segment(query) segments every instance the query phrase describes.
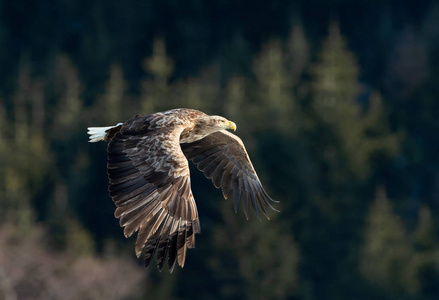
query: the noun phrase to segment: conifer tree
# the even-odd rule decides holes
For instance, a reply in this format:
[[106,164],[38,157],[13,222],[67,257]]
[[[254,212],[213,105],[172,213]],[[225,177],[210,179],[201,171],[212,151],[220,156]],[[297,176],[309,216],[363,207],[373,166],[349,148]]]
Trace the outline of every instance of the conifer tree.
[[[229,79],[225,88],[224,111],[226,116],[230,119],[240,123],[239,120],[245,118],[247,112],[245,108],[246,103],[247,99],[246,90],[246,82],[245,78],[241,77],[236,77],[234,76]],[[240,128],[243,128],[240,124]],[[245,124],[242,125],[245,126]]]
[[83,101],[81,97],[82,89],[82,85],[80,81],[78,71],[69,58],[65,55],[59,55],[56,59],[54,90],[53,92],[58,101],[57,106],[57,112],[55,117],[54,130],[55,136],[62,138],[63,136],[63,132],[69,131],[80,128],[80,117],[83,107]]
[[[337,174],[333,172],[340,169],[335,165],[341,163],[342,157],[346,157],[347,165],[351,165],[352,157],[356,155],[355,151],[362,139],[363,130],[358,121],[360,117],[360,108],[356,101],[359,92],[358,73],[358,67],[354,56],[346,47],[345,42],[336,24],[331,24],[328,37],[324,42],[317,63],[311,67],[311,72],[313,79],[311,86],[312,90],[312,106],[315,112],[321,127],[321,133],[326,135],[322,137],[327,144],[322,150],[323,159],[328,163],[329,171],[334,179]],[[356,166],[352,169],[357,169],[362,166]],[[338,145],[343,148],[337,150]],[[340,150],[346,153],[339,153]]]
[[288,74],[288,80],[290,80],[292,85],[295,86],[299,83],[300,79],[305,69],[309,63],[310,57],[310,47],[307,40],[304,32],[304,28],[300,25],[292,25],[290,36],[287,42],[286,49],[287,68]]
[[329,29],[329,35],[324,44],[317,63],[310,69],[313,76],[312,89],[312,104],[323,132],[328,131],[326,139],[331,145],[324,149],[324,159],[333,164],[345,162],[343,166],[360,178],[366,176],[369,171],[369,160],[372,153],[379,151],[394,155],[398,144],[398,136],[390,133],[381,99],[376,92],[369,97],[367,106],[363,107],[358,99],[361,89],[358,80],[358,66],[354,55],[347,48],[338,27],[334,22]]
[[172,59],[167,56],[165,42],[161,39],[156,39],[153,44],[153,49],[151,57],[144,60],[143,67],[147,75],[147,79],[142,82],[141,109],[143,114],[147,114],[168,109],[173,108],[174,104],[173,94],[170,92],[169,81],[174,69],[174,64]]
[[419,283],[416,277],[416,262],[414,259],[414,252],[402,222],[400,218],[394,214],[390,203],[383,188],[377,188],[376,198],[371,207],[366,220],[366,225],[364,235],[364,240],[360,256],[360,270],[363,275],[374,287],[382,290],[385,295],[394,296],[401,296],[415,293]]
[[100,105],[103,109],[104,113],[103,121],[107,124],[115,124],[115,122],[120,122],[122,118],[129,114],[125,113],[125,108],[130,106],[126,99],[124,94],[126,89],[126,83],[123,76],[123,71],[119,65],[112,65],[110,68],[110,75],[105,88],[105,93],[101,97],[100,101]]
[[282,47],[282,42],[278,41],[271,41],[265,45],[260,55],[254,62],[253,67],[253,71],[257,81],[255,84],[256,85],[254,97],[257,101],[248,106],[251,110],[251,117],[253,120],[264,113],[267,117],[262,124],[254,124],[262,126],[260,128],[273,128],[279,131],[290,132],[293,128],[290,121],[294,120],[293,111],[292,83],[287,72],[287,62],[285,53]]

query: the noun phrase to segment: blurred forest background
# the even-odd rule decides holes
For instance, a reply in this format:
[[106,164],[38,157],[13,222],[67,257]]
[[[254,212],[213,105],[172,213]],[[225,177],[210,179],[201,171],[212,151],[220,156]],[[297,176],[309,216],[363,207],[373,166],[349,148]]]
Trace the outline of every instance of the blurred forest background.
[[[0,227],[0,299],[295,299],[299,300],[342,299],[439,299],[439,4],[435,1],[352,1],[348,0],[314,1],[195,1],[16,0],[0,2]],[[235,215],[231,201],[223,201],[221,194],[199,171],[192,172],[192,186],[200,214],[202,234],[197,235],[197,248],[189,251],[185,269],[159,273],[155,266],[145,271],[134,255],[134,238],[125,239],[114,215],[114,205],[107,193],[106,143],[87,144],[86,127],[114,125],[136,114],[145,114],[177,107],[187,107],[225,116],[238,124],[237,134],[243,139],[268,193],[280,203],[281,214],[272,213],[272,220],[245,219],[242,211]]]

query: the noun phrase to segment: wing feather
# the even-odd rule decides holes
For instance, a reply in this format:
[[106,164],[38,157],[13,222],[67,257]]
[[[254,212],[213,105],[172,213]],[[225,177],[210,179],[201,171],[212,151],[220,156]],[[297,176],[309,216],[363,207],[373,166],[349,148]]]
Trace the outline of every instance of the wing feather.
[[180,228],[181,222],[181,218],[180,218],[177,223],[176,221],[173,226],[176,226],[171,229],[171,233],[172,232],[169,243],[168,256],[168,266],[170,271],[172,272],[175,266],[176,261],[177,257],[177,240]]
[[220,188],[221,186],[221,180],[224,172],[225,166],[226,166],[228,162],[223,155],[222,158],[218,165],[216,167],[212,175],[211,179],[213,183],[216,188]]
[[242,177],[238,177],[239,188],[240,188],[242,196],[241,197],[243,203],[243,207],[245,215],[247,220],[249,219],[249,192],[245,189],[245,185],[244,182],[245,182]]
[[183,267],[185,263],[185,260],[187,248],[186,239],[187,226],[187,222],[186,220],[183,224],[182,222],[181,228],[178,233],[177,244],[177,256],[178,264]]
[[202,171],[207,178],[211,179],[216,188],[222,188],[223,196],[227,199],[231,189],[233,192],[234,204],[234,208],[237,213],[242,198],[244,214],[249,218],[249,203],[251,202],[258,219],[260,215],[260,211],[268,218],[266,207],[267,204],[273,210],[277,211],[269,202],[276,202],[269,197],[265,191],[255,171],[242,141],[235,135],[229,132],[223,130],[211,134],[200,140],[190,143],[181,144],[184,155],[190,160],[197,165],[198,169]]
[[236,177],[232,179],[232,186],[234,201],[234,209],[236,213],[237,213],[241,199],[242,191],[240,188],[239,184],[238,180],[239,181],[237,177]]
[[195,245],[194,235],[199,231],[198,214],[191,190],[188,163],[179,145],[179,138],[184,126],[176,126],[166,127],[157,125],[164,117],[155,115],[136,117],[127,121],[121,126],[119,132],[115,133],[108,145],[108,174],[110,182],[109,192],[117,207],[114,215],[120,219],[120,224],[124,229],[124,233],[127,238],[139,229],[135,249],[137,257],[143,256],[145,265],[147,268],[156,253],[158,270],[162,270],[165,261],[168,260],[169,268],[172,272],[176,262],[183,267],[185,260],[186,248]]
[[124,220],[119,221],[123,224],[124,229],[124,233],[125,237],[129,237],[154,215],[161,211],[160,203],[158,201],[157,203],[147,207],[142,211],[138,213],[135,215],[130,215],[131,219],[126,222],[122,223],[123,221]]
[[156,213],[149,221],[149,222],[144,223],[139,231],[136,242],[135,251],[137,256],[140,257],[142,250],[145,246],[145,244],[148,238],[152,236],[152,229],[160,215],[160,214]]
[[168,249],[169,241],[171,237],[171,230],[175,221],[175,219],[174,218],[170,218],[168,214],[168,216],[167,221],[163,223],[163,227],[160,241],[157,246],[157,263],[159,271],[162,271],[168,253]]

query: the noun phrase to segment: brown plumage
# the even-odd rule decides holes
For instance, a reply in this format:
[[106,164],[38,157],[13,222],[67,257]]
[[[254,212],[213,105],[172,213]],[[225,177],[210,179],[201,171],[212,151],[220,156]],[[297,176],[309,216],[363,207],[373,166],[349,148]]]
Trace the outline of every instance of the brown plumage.
[[171,273],[177,263],[183,268],[187,249],[195,247],[195,234],[201,232],[197,209],[191,189],[188,160],[193,162],[217,188],[221,188],[226,199],[232,191],[234,200],[234,206],[236,213],[242,200],[246,219],[248,219],[250,202],[259,218],[261,211],[268,219],[267,206],[275,211],[270,202],[275,202],[265,192],[253,167],[242,141],[235,135],[224,129],[236,129],[236,125],[222,117],[207,115],[199,111],[190,109],[175,109],[144,116],[136,116],[129,120],[110,127],[89,127],[90,142],[108,140],[108,174],[110,183],[109,192],[116,205],[115,217],[120,219],[120,224],[124,229],[124,235],[128,237],[138,230],[135,252],[138,257],[142,256],[147,268],[155,252],[159,271],[163,268],[166,258]]

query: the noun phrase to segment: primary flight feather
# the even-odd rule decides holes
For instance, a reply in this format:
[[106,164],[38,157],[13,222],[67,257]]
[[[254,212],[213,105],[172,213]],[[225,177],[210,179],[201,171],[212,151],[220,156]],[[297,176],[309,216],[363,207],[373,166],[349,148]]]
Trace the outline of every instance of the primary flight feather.
[[183,268],[185,262],[186,250],[195,246],[195,234],[200,232],[200,225],[195,201],[191,190],[188,160],[192,161],[217,188],[221,188],[224,198],[228,198],[229,194],[233,194],[235,211],[237,212],[241,201],[248,220],[250,202],[259,218],[261,211],[268,219],[267,206],[275,211],[270,202],[276,202],[267,195],[253,167],[241,139],[225,129],[236,130],[236,124],[220,116],[210,116],[194,109],[174,109],[143,116],[136,116],[129,120],[110,127],[89,127],[90,142],[109,141],[107,152],[107,169],[110,183],[109,192],[116,205],[115,217],[120,219],[120,224],[124,229],[124,235],[128,237],[138,230],[135,252],[138,257],[142,256],[147,268],[156,252],[158,269],[162,270],[167,258],[170,272],[174,269],[176,262]]

